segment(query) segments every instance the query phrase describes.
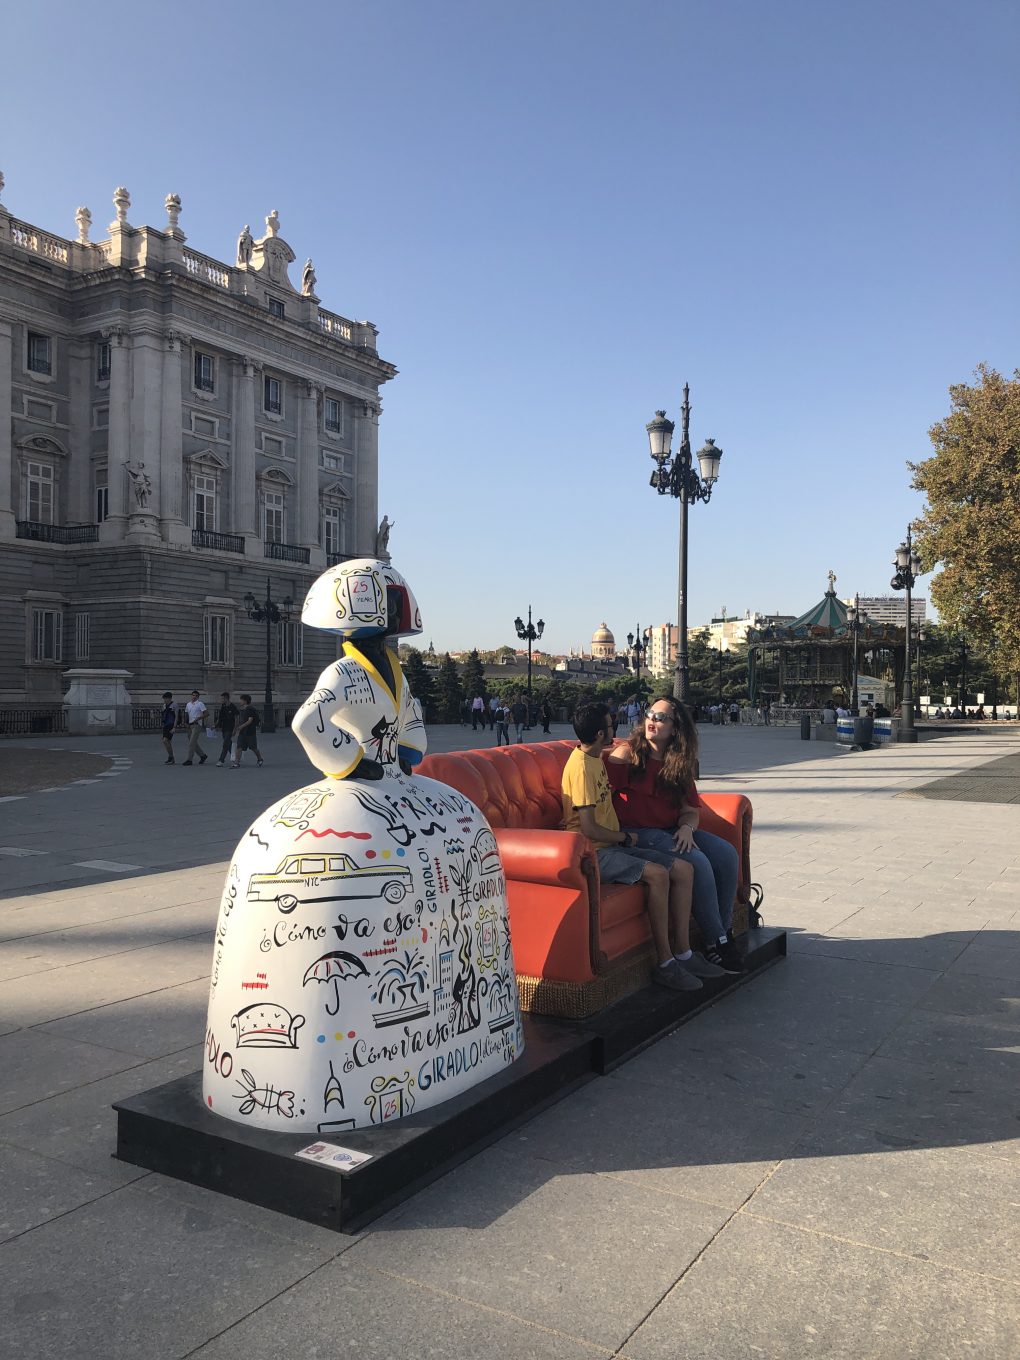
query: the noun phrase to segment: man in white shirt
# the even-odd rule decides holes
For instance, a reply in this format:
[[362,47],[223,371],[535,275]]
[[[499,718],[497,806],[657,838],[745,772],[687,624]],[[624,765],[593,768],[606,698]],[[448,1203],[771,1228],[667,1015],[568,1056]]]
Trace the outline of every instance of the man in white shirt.
[[189,766],[193,764],[194,756],[198,755],[200,764],[204,764],[208,757],[200,745],[200,739],[207,714],[206,705],[201,701],[198,690],[193,690],[191,694],[191,700],[186,706],[186,716],[189,732],[189,742],[187,756],[183,764]]

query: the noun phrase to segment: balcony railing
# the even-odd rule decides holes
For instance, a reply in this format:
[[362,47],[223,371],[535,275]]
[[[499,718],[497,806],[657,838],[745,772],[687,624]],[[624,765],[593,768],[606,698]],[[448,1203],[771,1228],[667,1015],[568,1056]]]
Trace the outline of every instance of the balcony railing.
[[63,706],[54,706],[30,708],[0,708],[0,736],[16,736],[38,734],[54,734],[67,732],[67,716]]
[[331,567],[345,561],[354,560],[353,555],[344,553],[327,553],[326,558],[327,566]]
[[308,564],[310,559],[310,549],[303,547],[276,542],[268,541],[264,543],[264,554],[266,558],[288,561],[299,563]]
[[64,543],[85,543],[98,541],[99,535],[98,525],[61,526],[32,521],[20,521],[16,522],[16,538],[43,542]]
[[199,529],[192,529],[192,546],[200,548],[205,548],[227,552],[244,553],[244,539],[242,535],[227,534]]

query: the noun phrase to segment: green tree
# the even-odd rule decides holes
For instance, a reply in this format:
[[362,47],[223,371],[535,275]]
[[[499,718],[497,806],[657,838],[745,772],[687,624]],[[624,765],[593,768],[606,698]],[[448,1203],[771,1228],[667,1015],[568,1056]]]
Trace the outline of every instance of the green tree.
[[483,667],[477,649],[473,649],[466,658],[460,664],[461,681],[464,693],[470,700],[480,694],[486,701],[488,697]]
[[917,526],[916,546],[926,569],[942,568],[931,580],[930,594],[943,622],[983,652],[994,652],[997,670],[1003,675],[1020,673],[1020,612],[1015,605],[1020,589],[1020,369],[1008,380],[983,364],[977,370],[975,383],[950,387],[951,413],[929,431],[935,454],[911,466],[914,487],[926,494],[927,504]]
[[460,717],[460,708],[463,696],[459,669],[448,652],[442,656],[438,672],[434,679],[434,692],[436,719],[441,722],[458,722]]
[[435,700],[432,677],[425,665],[422,654],[418,649],[406,646],[402,660],[405,679],[413,696],[418,700],[421,705],[427,721],[435,720]]

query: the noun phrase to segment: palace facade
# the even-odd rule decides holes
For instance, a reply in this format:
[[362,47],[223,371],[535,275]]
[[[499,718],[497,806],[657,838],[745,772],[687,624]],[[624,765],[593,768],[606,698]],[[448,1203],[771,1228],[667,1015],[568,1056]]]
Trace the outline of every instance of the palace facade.
[[53,235],[13,216],[0,200],[0,704],[27,707],[61,703],[69,668],[123,669],[133,701],[154,704],[162,692],[262,690],[267,630],[250,619],[244,598],[291,600],[289,618],[272,629],[271,652],[276,692],[287,709],[303,699],[336,649],[329,636],[302,629],[299,610],[308,586],[329,562],[375,553],[377,545],[379,393],[397,369],[378,355],[376,327],[322,309],[310,259],[295,287],[288,273],[295,260],[274,209],[257,240],[246,225],[229,264],[186,247],[178,195],[167,195],[165,228],[130,225],[130,196],[121,188],[114,193],[115,217],[104,240],[92,241],[89,209],[78,208],[76,239]]

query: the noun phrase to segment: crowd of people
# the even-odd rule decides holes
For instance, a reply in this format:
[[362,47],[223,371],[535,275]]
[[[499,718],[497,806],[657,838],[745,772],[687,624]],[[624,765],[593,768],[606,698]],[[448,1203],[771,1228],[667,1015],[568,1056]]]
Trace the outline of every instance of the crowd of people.
[[[198,690],[193,690],[184,710],[184,727],[188,741],[186,757],[181,763],[185,766],[204,765],[209,757],[202,743],[202,738],[215,739],[218,733],[222,745],[216,767],[238,769],[245,752],[250,751],[255,755],[257,767],[265,763],[258,744],[258,733],[262,720],[250,694],[240,694],[240,708],[232,702],[229,692],[222,692],[215,719],[210,713]],[[179,726],[179,715],[171,690],[162,694],[163,705],[160,716],[161,739],[166,755],[165,765],[176,765],[173,740]]]

